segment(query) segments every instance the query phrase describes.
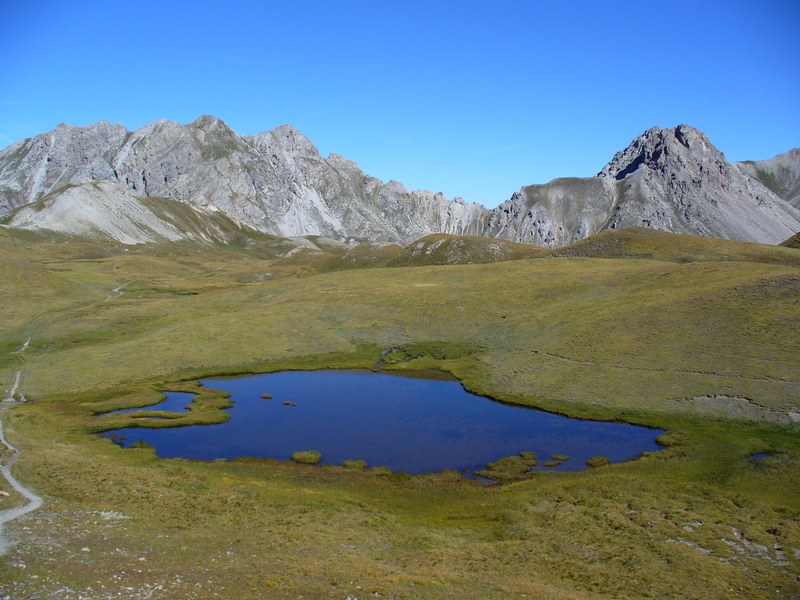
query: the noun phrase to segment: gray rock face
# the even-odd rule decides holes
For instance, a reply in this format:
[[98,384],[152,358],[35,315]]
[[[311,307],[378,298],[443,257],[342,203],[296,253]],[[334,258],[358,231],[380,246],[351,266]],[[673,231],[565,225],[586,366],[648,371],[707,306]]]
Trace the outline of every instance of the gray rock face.
[[800,209],[800,148],[795,148],[785,153],[778,155],[771,159],[759,161],[747,161],[736,163],[740,170],[759,181],[779,197],[786,201],[794,207]]
[[616,208],[607,225],[611,228],[639,225],[680,233],[775,244],[784,240],[800,227],[800,213],[727,161],[702,132],[682,124],[674,129],[651,128],[625,150],[617,154],[598,176],[618,181],[618,199]]
[[123,126],[99,122],[84,128],[60,125],[52,131],[11,145],[0,153],[0,212],[6,212],[13,208],[31,203],[49,192],[73,182],[86,179],[109,180],[115,177],[110,164],[113,157],[130,134]]
[[284,236],[318,235],[403,243],[433,232],[478,234],[482,216],[488,211],[483,207],[424,191],[410,192],[397,182],[385,183],[362,173],[356,164],[335,154],[323,159],[312,143],[289,124],[251,137],[240,137],[217,118],[204,116],[185,126],[161,119],[129,134],[124,128],[101,123],[87,127],[63,127],[12,146],[0,153],[0,213],[29,203],[68,184],[79,183],[89,179],[120,184],[137,196],[167,198],[187,202],[197,207],[213,206],[234,220],[266,233]]
[[212,207],[195,207],[186,203],[161,198],[154,200],[137,196],[120,184],[87,180],[79,184],[69,184],[14,212],[6,225],[23,229],[52,231],[97,240],[114,240],[127,244],[188,240],[199,242],[227,242],[235,235],[248,232],[247,228],[221,215]]
[[[124,204],[127,223],[141,222],[155,228],[148,214],[135,215],[137,203],[132,198],[167,198],[201,209],[200,215],[216,210],[238,225],[285,237],[310,235],[402,243],[433,233],[492,236],[514,241],[552,247],[575,242],[603,229],[639,225],[675,232],[778,244],[800,229],[800,213],[760,182],[778,182],[772,186],[796,201],[798,183],[797,152],[760,163],[730,165],[701,132],[684,125],[671,129],[651,128],[618,154],[593,178],[560,178],[547,184],[526,186],[494,210],[425,191],[409,191],[397,181],[384,183],[363,173],[356,164],[336,154],[323,158],[308,139],[288,124],[251,137],[240,137],[216,117],[204,116],[186,126],[161,119],[131,133],[121,126],[99,123],[86,127],[63,127],[13,145],[0,152],[0,215],[72,186],[66,199],[40,206],[37,212],[11,218],[15,227],[51,226],[78,227],[64,207],[80,212],[81,193],[96,218],[112,218],[114,202]],[[120,231],[95,222],[94,230],[113,231]],[[87,187],[87,182],[104,182],[101,186]]]
[[526,186],[492,212],[488,220],[485,234],[513,241],[549,247],[563,246],[580,240],[599,231],[605,227],[616,201],[616,186],[605,178],[560,178],[547,184]]
[[525,187],[492,213],[488,222],[487,233],[520,242],[549,246],[559,246],[576,241],[603,229],[631,226],[643,226],[672,232],[773,244],[781,242],[800,229],[800,212],[735,165],[731,165],[702,132],[685,125],[670,129],[652,128],[637,138],[624,150],[620,152],[593,178],[555,180],[547,184]]

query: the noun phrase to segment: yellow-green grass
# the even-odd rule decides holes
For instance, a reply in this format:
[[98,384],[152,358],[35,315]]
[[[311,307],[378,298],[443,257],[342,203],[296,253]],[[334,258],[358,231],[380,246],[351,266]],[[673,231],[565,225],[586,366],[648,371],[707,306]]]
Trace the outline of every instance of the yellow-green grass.
[[796,268],[780,265],[711,262],[684,264],[649,260],[547,259],[480,265],[348,271],[199,290],[196,295],[139,295],[135,289],[107,300],[93,289],[88,303],[40,316],[6,332],[5,346],[10,349],[30,335],[32,339],[26,362],[25,392],[34,400],[59,392],[75,392],[205,374],[273,370],[305,356],[331,355],[331,367],[341,363],[343,355],[353,366],[370,366],[381,350],[425,341],[459,349],[451,360],[426,355],[394,366],[398,368],[446,367],[473,389],[509,401],[533,403],[555,410],[590,410],[617,417],[624,411],[684,412],[694,410],[690,398],[720,396],[729,397],[732,408],[767,418],[772,411],[796,409],[800,388],[796,377],[800,274]]
[[[782,429],[744,424],[670,420],[674,446],[632,463],[574,474],[537,474],[529,481],[492,489],[448,474],[415,478],[387,477],[337,467],[313,468],[253,460],[202,462],[156,459],[150,450],[122,450],[103,439],[86,437],[87,408],[71,399],[55,399],[15,410],[9,426],[28,446],[18,474],[46,495],[46,507],[7,529],[22,538],[0,565],[1,581],[19,583],[18,591],[95,588],[99,580],[107,589],[143,591],[145,583],[166,585],[163,597],[191,597],[198,583],[211,589],[197,597],[212,597],[221,590],[238,597],[344,597],[365,591],[425,598],[534,596],[563,597],[719,597],[719,589],[736,590],[722,596],[789,597],[796,592],[796,559],[781,567],[773,548],[776,543],[790,554],[800,536],[795,478],[800,451],[796,434]],[[755,467],[747,458],[752,451],[768,449],[778,453]],[[760,544],[770,549],[764,559],[747,544]]]
[[419,239],[409,245],[388,262],[387,266],[413,266],[459,264],[490,263],[546,255],[546,249],[495,238],[441,234],[432,234]]
[[800,255],[788,241],[776,246],[671,233],[639,227],[630,227],[619,230],[606,230],[567,247],[552,250],[546,255],[556,257],[575,256],[613,258],[647,258],[677,262],[718,261],[760,262],[786,264],[800,267]]
[[[731,260],[673,261],[691,249],[676,235],[669,258],[663,238],[653,238],[650,258],[534,258],[494,264],[327,271],[322,264],[291,263],[264,250],[166,245],[129,250],[8,235],[0,227],[2,294],[10,315],[0,333],[0,365],[6,378],[23,369],[23,393],[34,402],[3,411],[6,434],[23,452],[14,473],[45,498],[45,506],[4,528],[17,542],[0,561],[0,593],[14,597],[107,596],[178,598],[335,598],[380,596],[402,598],[792,597],[800,594],[800,435],[790,421],[799,401],[800,272],[789,249],[779,249],[772,260],[740,260],[746,253],[768,256],[771,249],[758,246]],[[450,473],[413,477],[379,468],[321,467],[252,459],[207,462],[157,459],[152,449],[121,449],[98,433],[141,420],[133,414],[97,415],[110,409],[154,405],[161,390],[203,392],[193,380],[199,376],[297,368],[372,367],[383,358],[392,370],[440,369],[460,377],[468,389],[500,399],[576,416],[612,419],[665,428],[664,450],[632,462],[574,473],[536,472],[524,481],[491,487]],[[209,396],[203,418],[217,419],[226,398]],[[201,397],[186,418],[200,418]],[[747,458],[758,451],[773,455],[758,462]],[[31,336],[26,352],[12,354]]]

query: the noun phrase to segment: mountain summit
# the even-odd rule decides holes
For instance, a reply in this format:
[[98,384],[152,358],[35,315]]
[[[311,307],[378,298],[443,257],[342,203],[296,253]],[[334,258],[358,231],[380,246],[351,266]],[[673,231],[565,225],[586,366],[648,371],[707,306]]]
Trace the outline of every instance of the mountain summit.
[[686,125],[668,129],[652,128],[633,140],[627,148],[621,151],[593,178],[571,178],[557,179],[547,184],[524,187],[493,213],[489,223],[488,234],[508,239],[549,246],[558,246],[577,241],[601,230],[630,226],[643,226],[672,232],[775,244],[784,240],[800,227],[800,213],[737,165],[731,165],[702,132]]
[[731,165],[719,150],[713,146],[704,133],[685,125],[671,129],[654,128],[649,130],[611,160],[597,177],[612,178],[617,182],[618,202],[609,221],[610,228],[634,225],[643,225],[665,230],[704,236],[776,243],[785,239],[787,230],[796,229],[797,211],[745,173],[736,165]]
[[[800,229],[800,212],[759,181],[766,168],[730,165],[703,133],[684,124],[673,129],[651,128],[616,155],[594,178],[559,178],[547,184],[526,186],[494,210],[427,191],[409,191],[397,181],[384,182],[363,173],[355,163],[335,154],[323,158],[311,141],[289,124],[251,137],[239,136],[218,118],[206,115],[186,125],[160,119],[135,131],[103,122],[84,127],[59,126],[52,131],[14,144],[0,152],[0,213],[12,212],[2,220],[10,226],[59,230],[132,243],[184,237],[172,223],[155,223],[154,199],[177,201],[196,208],[192,221],[217,213],[241,227],[285,237],[311,235],[402,243],[433,233],[490,236],[537,245],[558,246],[576,241],[603,229],[637,225],[684,233],[770,243],[783,241]],[[784,178],[793,191],[791,173]],[[126,226],[142,233],[126,232]]]

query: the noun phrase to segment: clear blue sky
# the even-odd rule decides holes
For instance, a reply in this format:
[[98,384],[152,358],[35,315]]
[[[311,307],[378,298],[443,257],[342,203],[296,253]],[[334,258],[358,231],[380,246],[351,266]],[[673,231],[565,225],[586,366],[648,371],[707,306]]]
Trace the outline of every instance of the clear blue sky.
[[800,145],[800,4],[797,0],[589,1],[388,1],[229,1],[0,0],[0,147],[54,128],[59,123],[85,125],[102,119],[134,129],[160,117],[188,123],[203,113],[217,115],[239,133],[247,136],[289,122],[308,136],[324,155],[335,152],[353,160],[370,175],[495,206],[525,184],[542,183],[559,176],[591,176],[646,128],[687,123],[703,130],[730,160],[766,158]]

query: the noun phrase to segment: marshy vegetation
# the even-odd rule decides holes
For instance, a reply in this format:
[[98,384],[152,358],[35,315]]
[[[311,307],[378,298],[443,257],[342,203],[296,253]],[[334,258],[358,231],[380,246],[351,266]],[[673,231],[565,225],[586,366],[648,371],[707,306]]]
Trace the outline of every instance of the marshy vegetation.
[[[561,257],[535,257],[494,264],[380,268],[390,254],[348,262],[335,248],[324,256],[280,258],[279,241],[224,248],[186,244],[133,247],[0,230],[0,268],[5,322],[0,334],[0,366],[4,380],[23,369],[22,391],[32,402],[3,411],[5,434],[24,452],[14,467],[15,475],[45,498],[44,507],[3,528],[15,543],[0,561],[0,593],[14,597],[90,596],[93,591],[130,597],[327,597],[486,598],[797,597],[800,584],[800,438],[797,427],[800,253],[796,250],[638,232],[609,232],[595,244],[563,249]],[[414,477],[380,468],[319,467],[248,458],[206,462],[156,458],[152,448],[121,449],[96,432],[131,420],[131,415],[96,415],[117,408],[152,406],[164,389],[202,393],[192,381],[205,376],[294,369],[371,367],[391,348],[404,348],[389,369],[438,368],[461,378],[470,390],[498,399],[580,417],[608,419],[666,429],[664,450],[636,461],[569,473],[546,470],[498,487],[449,472]],[[208,415],[200,405],[179,418],[203,420],[229,399],[207,396]],[[534,457],[519,455],[494,469],[512,471]],[[771,457],[755,461],[749,456],[769,450]],[[12,354],[30,336],[25,355]],[[555,446],[538,460],[563,452]]]
[[322,456],[320,452],[312,450],[306,450],[304,451],[298,451],[291,454],[291,460],[297,463],[304,464],[319,464],[322,458]]

